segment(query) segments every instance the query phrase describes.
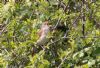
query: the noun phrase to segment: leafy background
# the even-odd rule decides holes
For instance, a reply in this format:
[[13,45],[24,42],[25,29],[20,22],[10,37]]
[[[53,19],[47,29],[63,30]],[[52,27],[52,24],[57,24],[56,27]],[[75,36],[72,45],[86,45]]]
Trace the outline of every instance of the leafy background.
[[[0,68],[99,68],[100,66],[100,0],[0,0]],[[56,29],[54,30],[53,30],[49,33],[48,37],[49,41],[48,43],[43,46],[46,47],[46,50],[39,49],[38,46],[36,46],[33,44],[37,41],[38,37],[37,33],[43,21],[46,21],[44,20],[48,20],[50,25]],[[36,53],[32,51],[32,48],[35,47],[37,52]],[[33,56],[31,55],[34,53],[35,53]]]

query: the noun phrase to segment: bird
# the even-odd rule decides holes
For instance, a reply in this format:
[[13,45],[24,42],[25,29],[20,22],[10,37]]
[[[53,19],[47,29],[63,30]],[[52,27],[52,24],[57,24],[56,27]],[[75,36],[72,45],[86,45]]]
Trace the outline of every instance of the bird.
[[38,33],[39,38],[36,42],[36,45],[41,46],[45,45],[48,41],[48,40],[47,36],[50,31],[49,22],[48,21],[44,21]]
[[[39,32],[38,30],[37,34],[39,37],[40,38],[36,41],[35,46],[32,46],[32,56],[34,56],[34,54],[39,52],[41,49],[44,50],[45,50],[44,44],[45,45],[49,40],[47,37],[48,33],[50,32],[50,28],[49,23],[48,21],[44,21],[41,26]],[[37,47],[38,47],[38,48],[37,49]]]

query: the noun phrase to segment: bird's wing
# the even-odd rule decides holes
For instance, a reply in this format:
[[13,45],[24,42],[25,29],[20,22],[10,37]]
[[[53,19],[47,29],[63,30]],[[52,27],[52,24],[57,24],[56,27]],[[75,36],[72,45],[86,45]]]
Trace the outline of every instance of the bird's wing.
[[43,31],[41,30],[43,29],[39,30],[38,34],[39,36],[40,37]]

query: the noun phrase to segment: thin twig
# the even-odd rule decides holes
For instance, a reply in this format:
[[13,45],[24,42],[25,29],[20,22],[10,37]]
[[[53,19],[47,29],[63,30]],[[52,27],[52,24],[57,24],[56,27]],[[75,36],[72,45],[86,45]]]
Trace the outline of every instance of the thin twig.
[[79,20],[77,19],[80,19],[80,15],[82,14],[79,14],[78,18],[77,16],[73,23],[75,25],[77,24],[75,23]]
[[[62,39],[68,39],[72,37],[63,37],[59,38],[59,39],[54,41],[49,44],[50,45],[55,43],[61,40]],[[79,38],[100,38],[99,36],[90,37],[86,36],[82,36],[80,37],[76,37]]]
[[0,35],[2,35],[2,34],[8,26],[7,27],[9,19],[8,17],[6,21],[5,20],[6,26],[1,30]]
[[59,18],[56,24],[53,29],[56,29],[61,20],[61,18]]
[[58,67],[56,68],[61,68],[62,65],[67,58],[72,52],[69,52],[62,60]]

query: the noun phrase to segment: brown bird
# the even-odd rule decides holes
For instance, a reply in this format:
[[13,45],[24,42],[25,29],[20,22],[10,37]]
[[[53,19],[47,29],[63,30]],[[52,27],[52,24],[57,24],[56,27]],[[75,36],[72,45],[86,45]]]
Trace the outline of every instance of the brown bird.
[[37,47],[33,46],[32,49],[32,56],[34,56],[34,54],[40,52],[38,51],[42,49],[45,50],[45,47],[42,46],[44,45],[48,42],[49,38],[48,40],[47,36],[50,30],[50,28],[48,24],[50,22],[46,21],[44,22],[43,23],[38,33],[39,37],[40,38],[36,41],[35,45],[39,47],[37,50]]
[[48,42],[47,36],[50,31],[50,28],[48,24],[50,22],[46,21],[44,22],[43,23],[38,33],[39,37],[39,38],[36,43],[36,45],[42,46],[43,45]]

